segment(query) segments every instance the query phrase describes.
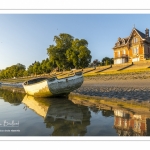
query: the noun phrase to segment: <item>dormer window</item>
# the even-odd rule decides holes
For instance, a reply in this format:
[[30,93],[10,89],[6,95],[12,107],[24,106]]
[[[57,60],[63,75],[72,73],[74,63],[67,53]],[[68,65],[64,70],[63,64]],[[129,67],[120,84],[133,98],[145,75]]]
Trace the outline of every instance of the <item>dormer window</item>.
[[139,42],[138,41],[138,38],[135,38],[135,43]]
[[125,40],[123,38],[122,43],[123,44],[125,44]]
[[118,46],[120,46],[120,42],[118,40],[117,45]]
[[133,43],[137,43],[138,42],[138,38],[134,37],[133,39]]

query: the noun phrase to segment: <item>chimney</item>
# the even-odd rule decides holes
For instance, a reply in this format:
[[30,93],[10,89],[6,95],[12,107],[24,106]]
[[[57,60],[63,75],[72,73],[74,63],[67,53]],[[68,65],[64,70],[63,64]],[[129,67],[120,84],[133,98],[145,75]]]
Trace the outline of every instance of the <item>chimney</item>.
[[149,36],[149,29],[146,28],[145,33],[145,38],[148,38]]

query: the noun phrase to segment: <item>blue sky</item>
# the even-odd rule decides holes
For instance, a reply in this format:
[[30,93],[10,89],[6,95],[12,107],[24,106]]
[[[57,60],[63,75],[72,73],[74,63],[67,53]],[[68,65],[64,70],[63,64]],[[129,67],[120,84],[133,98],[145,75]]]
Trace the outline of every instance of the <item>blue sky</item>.
[[26,69],[30,65],[35,61],[40,61],[40,62],[48,57],[46,49],[52,44],[54,44],[53,39],[55,35],[59,35],[61,33],[66,33],[72,35],[74,38],[85,39],[88,41],[88,47],[91,52],[92,60],[97,59],[101,61],[103,57],[113,57],[113,52],[112,48],[119,37],[125,37],[129,36],[132,30],[134,25],[139,30],[144,33],[146,28],[150,28],[150,14],[0,14],[0,69],[5,69],[5,68],[15,64],[20,63],[26,66]]

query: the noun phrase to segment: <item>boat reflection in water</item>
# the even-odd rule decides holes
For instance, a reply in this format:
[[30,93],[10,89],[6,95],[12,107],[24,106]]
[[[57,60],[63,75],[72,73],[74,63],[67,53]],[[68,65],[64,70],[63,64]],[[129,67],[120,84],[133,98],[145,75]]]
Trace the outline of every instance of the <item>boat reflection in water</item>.
[[90,116],[91,118],[90,112],[87,107],[83,106],[79,106],[74,104],[70,101],[68,99],[62,98],[60,99],[62,100],[55,98],[37,98],[30,96],[26,95],[23,100],[22,103],[23,103],[29,108],[36,112],[36,113],[44,118],[44,123],[45,123],[47,128],[49,128],[53,127],[54,129],[52,135],[56,135],[63,136],[68,135],[66,136],[73,135],[85,135],[86,131],[86,127],[90,124]]
[[141,114],[143,115],[136,113],[138,114],[136,114],[129,112],[121,110],[117,109],[119,110],[115,109],[117,110],[114,110],[114,127],[116,130],[118,134],[118,135],[123,136],[149,136],[150,134],[150,114]]

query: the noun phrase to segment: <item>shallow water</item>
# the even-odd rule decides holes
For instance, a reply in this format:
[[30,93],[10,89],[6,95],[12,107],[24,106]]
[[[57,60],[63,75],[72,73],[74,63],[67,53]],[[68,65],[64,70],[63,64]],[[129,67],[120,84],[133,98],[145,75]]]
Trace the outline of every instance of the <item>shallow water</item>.
[[143,136],[143,135],[150,136],[150,120],[148,116],[141,114],[134,114],[127,112],[122,111],[124,110],[118,109],[112,110],[111,107],[108,109],[101,108],[83,103],[79,103],[73,99],[69,99],[60,97],[54,98],[35,98],[31,96],[27,96],[27,95],[6,90],[0,89],[0,135],[3,136],[117,136],[121,135],[130,136],[136,136],[134,135]]

